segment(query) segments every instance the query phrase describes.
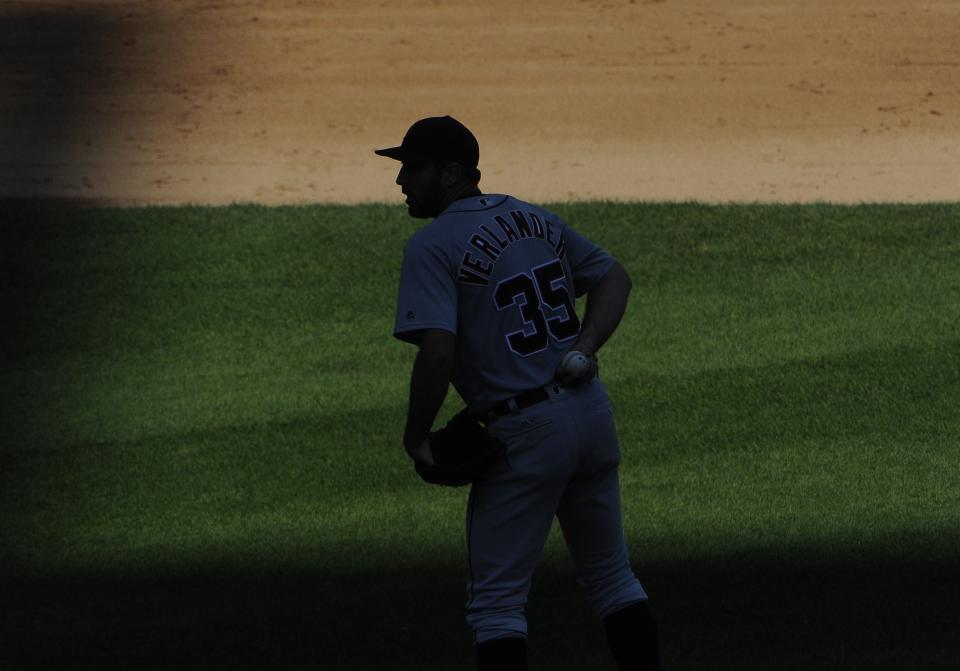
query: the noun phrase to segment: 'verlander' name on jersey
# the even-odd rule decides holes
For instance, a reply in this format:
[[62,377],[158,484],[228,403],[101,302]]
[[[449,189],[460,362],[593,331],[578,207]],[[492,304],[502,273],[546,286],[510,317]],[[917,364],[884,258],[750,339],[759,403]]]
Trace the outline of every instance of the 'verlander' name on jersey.
[[553,221],[541,219],[536,213],[513,210],[508,213],[513,224],[503,216],[499,215],[492,216],[489,225],[479,225],[480,233],[473,234],[468,243],[477,250],[478,254],[470,250],[466,251],[459,267],[458,281],[463,283],[483,286],[488,285],[498,259],[503,252],[511,245],[522,240],[533,238],[543,240],[552,247],[557,258],[563,258],[566,247],[562,234],[558,236],[555,231]]

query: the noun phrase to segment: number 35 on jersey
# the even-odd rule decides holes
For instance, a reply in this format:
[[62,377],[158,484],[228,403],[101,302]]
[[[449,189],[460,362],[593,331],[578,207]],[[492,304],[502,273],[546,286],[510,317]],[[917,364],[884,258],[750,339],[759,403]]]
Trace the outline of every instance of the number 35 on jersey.
[[511,351],[520,356],[528,356],[548,349],[550,336],[561,343],[578,336],[580,329],[580,322],[568,290],[562,262],[559,258],[548,263],[531,268],[528,272],[519,273],[498,283],[492,297],[498,310],[519,309],[524,325],[523,329],[506,334],[505,338]]

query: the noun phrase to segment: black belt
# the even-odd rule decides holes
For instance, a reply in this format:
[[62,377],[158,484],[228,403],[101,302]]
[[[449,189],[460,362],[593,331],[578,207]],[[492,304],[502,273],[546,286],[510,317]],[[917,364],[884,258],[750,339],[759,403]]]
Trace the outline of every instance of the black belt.
[[[513,398],[504,401],[490,409],[486,414],[488,420],[503,416],[532,406],[547,400],[549,395],[545,388],[537,388],[523,393]],[[554,391],[559,391],[559,386],[554,386]]]

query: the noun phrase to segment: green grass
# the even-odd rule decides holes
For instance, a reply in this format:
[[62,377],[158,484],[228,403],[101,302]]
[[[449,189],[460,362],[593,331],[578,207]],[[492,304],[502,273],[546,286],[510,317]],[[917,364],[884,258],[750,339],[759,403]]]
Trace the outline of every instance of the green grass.
[[[463,611],[466,570],[463,519],[466,491],[426,486],[417,478],[400,445],[413,348],[391,338],[401,246],[417,225],[399,206],[76,209],[7,208],[0,234],[3,320],[0,401],[0,556],[4,576],[2,668],[60,665],[127,668],[470,669],[473,650]],[[880,206],[578,203],[549,206],[620,259],[635,281],[627,316],[601,355],[601,374],[616,406],[623,456],[621,480],[626,529],[636,572],[654,599],[669,669],[953,669],[960,653],[955,612],[960,592],[960,205]],[[557,527],[544,552],[529,602],[531,669],[612,669],[600,624],[592,619],[579,591]],[[452,389],[440,420],[459,409]]]

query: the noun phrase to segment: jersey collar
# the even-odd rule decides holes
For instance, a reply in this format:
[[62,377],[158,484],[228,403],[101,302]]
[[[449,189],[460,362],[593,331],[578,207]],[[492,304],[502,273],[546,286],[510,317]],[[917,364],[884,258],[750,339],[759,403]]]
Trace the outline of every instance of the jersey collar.
[[482,194],[480,195],[470,196],[456,200],[442,213],[445,214],[456,212],[468,212],[488,210],[496,207],[502,204],[509,196],[502,194]]

